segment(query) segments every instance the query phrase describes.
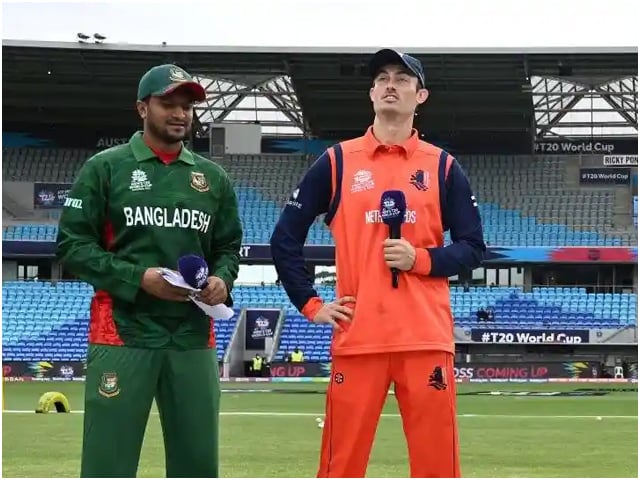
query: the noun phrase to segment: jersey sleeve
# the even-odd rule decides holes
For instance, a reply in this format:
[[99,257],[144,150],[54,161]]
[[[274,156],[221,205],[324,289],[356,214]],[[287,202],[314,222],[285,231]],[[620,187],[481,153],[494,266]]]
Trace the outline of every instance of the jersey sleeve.
[[229,295],[225,303],[230,307],[232,303],[230,294],[239,272],[240,258],[240,250],[242,245],[243,233],[242,225],[239,213],[238,199],[229,178],[225,173],[223,194],[220,200],[220,206],[214,222],[210,258],[207,259],[210,275],[217,276],[225,282]]
[[450,232],[452,243],[444,247],[439,247],[424,249],[417,249],[414,270],[418,273],[438,277],[450,277],[479,267],[482,262],[486,248],[483,238],[483,230],[476,198],[473,193],[468,179],[458,162],[453,159],[446,181],[441,183],[442,188],[446,188],[446,193],[443,211],[443,224]]
[[297,309],[309,318],[315,314],[304,307],[313,304],[317,312],[322,302],[313,286],[313,279],[305,266],[303,248],[310,228],[317,217],[322,214],[328,212],[332,194],[331,166],[329,155],[326,151],[317,159],[305,174],[283,209],[270,239],[271,253],[278,276],[290,300]]
[[106,250],[104,233],[107,222],[106,211],[109,185],[107,175],[96,158],[92,158],[82,167],[65,202],[59,222],[57,241],[57,256],[60,261],[69,271],[80,279],[125,301],[133,302],[138,292],[146,268],[122,260],[115,254]]

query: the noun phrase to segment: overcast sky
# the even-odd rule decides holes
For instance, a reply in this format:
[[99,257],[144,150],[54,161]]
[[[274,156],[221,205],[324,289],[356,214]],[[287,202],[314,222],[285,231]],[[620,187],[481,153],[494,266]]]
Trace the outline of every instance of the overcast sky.
[[483,46],[638,46],[637,18],[640,12],[638,0],[593,1],[589,0],[345,0],[211,0],[207,2],[192,2],[185,0],[169,2],[35,2],[2,0],[2,38],[59,41],[75,41],[77,32],[103,34],[112,42],[144,44],[195,45],[258,46],[436,47]]

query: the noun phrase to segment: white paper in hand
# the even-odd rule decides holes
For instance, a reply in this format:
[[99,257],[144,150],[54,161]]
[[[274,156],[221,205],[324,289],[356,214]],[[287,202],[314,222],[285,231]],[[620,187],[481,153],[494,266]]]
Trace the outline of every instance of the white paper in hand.
[[223,304],[220,304],[212,306],[204,303],[192,297],[192,301],[202,310],[208,315],[216,320],[228,320],[232,318],[235,312],[230,308]]
[[191,286],[185,281],[180,273],[166,268],[160,268],[160,272],[165,280],[172,285],[182,288],[186,289],[192,292],[198,292],[201,290],[195,288]]
[[186,289],[192,292],[191,299],[197,306],[209,316],[217,320],[228,320],[233,317],[235,311],[223,304],[220,304],[212,306],[200,301],[195,298],[195,294],[201,291],[201,289],[197,289],[187,284],[180,273],[166,268],[161,268],[160,271],[163,277],[169,283],[175,286]]

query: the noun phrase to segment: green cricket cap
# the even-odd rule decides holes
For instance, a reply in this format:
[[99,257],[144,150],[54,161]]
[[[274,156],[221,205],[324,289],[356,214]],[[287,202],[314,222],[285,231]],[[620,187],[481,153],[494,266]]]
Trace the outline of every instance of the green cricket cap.
[[195,101],[201,102],[206,99],[206,93],[204,87],[194,80],[192,76],[183,69],[173,64],[164,64],[152,68],[145,73],[140,79],[137,98],[141,101],[150,96],[164,96],[173,92],[178,89],[184,89],[189,91],[192,95]]

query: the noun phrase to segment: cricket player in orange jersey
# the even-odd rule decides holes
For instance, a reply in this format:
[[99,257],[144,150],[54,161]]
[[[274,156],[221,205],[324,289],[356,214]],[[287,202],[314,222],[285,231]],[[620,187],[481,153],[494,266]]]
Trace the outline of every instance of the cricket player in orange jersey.
[[[327,393],[325,419],[318,477],[364,477],[378,421],[392,381],[408,446],[411,477],[460,477],[455,398],[453,323],[448,278],[480,266],[485,250],[479,211],[468,180],[457,161],[445,151],[420,139],[412,124],[417,107],[428,99],[423,67],[418,59],[387,48],[376,53],[370,61],[371,84],[370,95],[376,118],[363,136],[333,145],[310,167],[284,208],[271,239],[271,251],[280,280],[293,304],[313,323],[333,325],[331,378]],[[327,304],[319,297],[304,264],[303,247],[310,227],[322,212],[335,240],[337,299]],[[387,190],[402,191],[407,203],[400,239],[391,239],[380,214],[380,195]],[[390,268],[400,270],[398,288],[392,288]],[[444,247],[444,231],[449,230],[453,243]]]

